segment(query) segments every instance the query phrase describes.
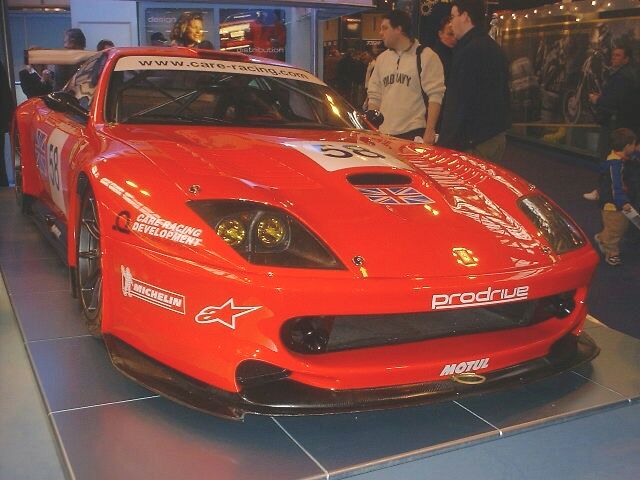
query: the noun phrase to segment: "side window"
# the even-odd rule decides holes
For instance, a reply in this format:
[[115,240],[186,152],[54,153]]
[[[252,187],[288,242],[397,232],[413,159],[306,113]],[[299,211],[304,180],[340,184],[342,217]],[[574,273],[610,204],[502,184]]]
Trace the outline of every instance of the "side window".
[[100,53],[83,63],[68,84],[66,91],[73,94],[78,100],[82,106],[88,109],[92,101],[97,83],[101,73],[104,68],[107,58],[105,53]]

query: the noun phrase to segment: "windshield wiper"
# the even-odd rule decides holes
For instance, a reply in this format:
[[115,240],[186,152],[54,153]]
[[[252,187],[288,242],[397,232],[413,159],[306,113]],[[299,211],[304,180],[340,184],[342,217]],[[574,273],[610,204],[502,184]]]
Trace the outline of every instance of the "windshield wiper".
[[196,122],[202,121],[207,123],[216,124],[224,124],[231,125],[235,124],[234,122],[227,120],[221,118],[203,115],[199,116],[189,117],[187,117],[192,119]]

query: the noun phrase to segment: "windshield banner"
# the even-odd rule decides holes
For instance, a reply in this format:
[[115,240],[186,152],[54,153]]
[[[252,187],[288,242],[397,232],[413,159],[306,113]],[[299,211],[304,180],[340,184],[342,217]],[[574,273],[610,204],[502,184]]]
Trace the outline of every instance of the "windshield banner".
[[237,62],[199,58],[158,56],[130,56],[119,59],[114,71],[145,70],[171,70],[231,73],[299,80],[324,85],[322,81],[310,74],[302,70],[283,66],[253,63]]

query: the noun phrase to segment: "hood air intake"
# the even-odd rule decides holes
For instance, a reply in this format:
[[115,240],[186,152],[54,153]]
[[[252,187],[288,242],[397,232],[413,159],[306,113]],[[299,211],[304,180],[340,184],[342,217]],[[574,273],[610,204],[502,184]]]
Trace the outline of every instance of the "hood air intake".
[[393,173],[359,173],[357,174],[352,174],[347,176],[348,181],[355,186],[375,186],[398,185],[410,185],[412,180],[410,176]]

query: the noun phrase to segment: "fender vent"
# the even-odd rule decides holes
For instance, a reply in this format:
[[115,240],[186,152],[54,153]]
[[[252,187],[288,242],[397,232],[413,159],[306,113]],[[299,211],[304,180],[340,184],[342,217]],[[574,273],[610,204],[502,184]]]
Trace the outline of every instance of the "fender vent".
[[347,180],[354,186],[372,186],[395,185],[410,185],[412,180],[410,176],[393,173],[360,173],[358,174],[352,174],[347,177]]

